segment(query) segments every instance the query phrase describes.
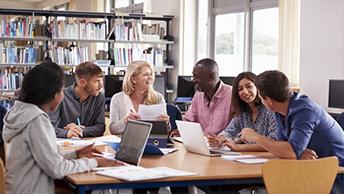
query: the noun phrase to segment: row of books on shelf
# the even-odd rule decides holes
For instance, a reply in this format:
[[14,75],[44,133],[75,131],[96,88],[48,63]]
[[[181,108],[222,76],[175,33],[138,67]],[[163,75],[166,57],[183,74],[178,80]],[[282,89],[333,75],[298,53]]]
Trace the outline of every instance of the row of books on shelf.
[[19,17],[14,19],[11,19],[7,16],[3,16],[1,17],[0,26],[0,37],[29,37],[31,38],[35,36],[41,36],[45,35],[45,27],[42,23],[41,25],[38,20],[34,20],[32,16],[23,17]]
[[61,20],[57,22],[53,21],[50,22],[50,31],[52,35],[53,38],[76,39],[97,40],[105,40],[106,28],[106,24],[103,22],[88,22],[85,20],[80,20],[82,21],[77,20],[70,22],[66,20]]
[[9,91],[18,89],[20,87],[22,80],[24,76],[22,73],[10,73],[9,71],[5,70],[0,73],[0,89],[3,91]]
[[115,22],[112,29],[110,33],[114,33],[115,37],[115,40],[120,41],[128,41],[126,40],[133,41],[157,41],[163,39],[165,32],[164,28],[159,26],[161,25],[159,24],[153,24],[150,26],[146,24],[142,24],[140,21],[133,20],[131,21],[123,22],[117,23],[119,22]]
[[54,62],[61,65],[77,65],[81,63],[85,62],[89,60],[88,51],[88,47],[73,47],[69,48],[57,47],[58,48],[50,49],[48,51],[48,55],[52,60]]
[[162,66],[164,65],[165,51],[161,48],[155,48],[151,47],[147,49],[135,48],[114,48],[114,54],[115,66],[126,66],[131,62],[135,60],[143,60],[148,62],[156,66]]
[[18,47],[9,45],[8,48],[4,43],[0,43],[0,63],[3,64],[34,64],[39,61],[43,61],[43,48],[41,47],[37,47],[29,45],[29,46],[22,47]]

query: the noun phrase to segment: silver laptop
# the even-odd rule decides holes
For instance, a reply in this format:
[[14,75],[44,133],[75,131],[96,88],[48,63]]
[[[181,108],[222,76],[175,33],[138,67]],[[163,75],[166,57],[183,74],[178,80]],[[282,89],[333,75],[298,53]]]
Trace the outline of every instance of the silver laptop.
[[202,129],[199,123],[190,122],[184,121],[180,121],[176,120],[176,123],[185,147],[187,151],[204,155],[209,156],[221,156],[221,154],[230,155],[237,155],[241,153],[231,151],[228,147],[216,149],[209,149],[208,144],[207,146],[207,141],[204,136]]
[[138,165],[142,156],[145,147],[149,136],[151,131],[152,125],[151,123],[148,123],[137,121],[128,120],[128,121],[121,139],[119,151],[116,154],[115,159],[122,161],[126,163],[134,165]]

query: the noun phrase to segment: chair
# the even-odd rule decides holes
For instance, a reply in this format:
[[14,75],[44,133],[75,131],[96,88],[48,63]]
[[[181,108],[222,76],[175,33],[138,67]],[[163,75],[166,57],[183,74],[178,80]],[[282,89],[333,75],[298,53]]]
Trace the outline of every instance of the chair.
[[166,106],[167,110],[167,114],[169,115],[170,119],[171,129],[173,130],[177,129],[177,124],[176,126],[175,120],[182,120],[182,116],[181,111],[176,105],[168,103]]
[[0,194],[5,194],[5,172],[4,165],[1,159],[0,162]]
[[335,157],[327,157],[322,159],[312,160],[271,160],[264,164],[262,169],[264,182],[266,187],[269,194],[321,194],[330,193],[332,187],[337,173],[338,167],[338,159]]
[[339,124],[342,128],[344,131],[344,112],[342,113],[338,116],[337,120]]

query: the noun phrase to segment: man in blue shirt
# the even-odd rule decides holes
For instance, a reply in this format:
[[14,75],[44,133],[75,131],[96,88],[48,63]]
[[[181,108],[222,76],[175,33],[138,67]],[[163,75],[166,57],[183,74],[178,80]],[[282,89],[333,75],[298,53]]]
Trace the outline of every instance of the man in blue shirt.
[[[344,166],[344,132],[338,123],[321,107],[306,96],[297,93],[293,93],[289,85],[288,78],[282,72],[276,71],[267,71],[258,75],[256,85],[259,91],[259,94],[263,104],[269,109],[276,112],[277,126],[277,142],[264,136],[260,135],[252,130],[247,128],[242,131],[241,136],[243,140],[255,142],[259,144],[274,155],[286,159],[313,159],[330,156],[337,156],[340,166]],[[338,175],[331,193],[344,193],[344,175]]]

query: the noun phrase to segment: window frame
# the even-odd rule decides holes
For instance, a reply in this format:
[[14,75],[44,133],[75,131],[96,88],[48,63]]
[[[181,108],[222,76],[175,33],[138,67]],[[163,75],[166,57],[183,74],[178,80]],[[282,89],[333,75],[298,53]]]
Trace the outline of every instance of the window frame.
[[[272,8],[278,8],[278,0],[225,0],[208,0],[208,12],[207,35],[207,55],[211,58],[215,58],[215,40],[216,38],[215,34],[216,24],[215,20],[216,16],[221,15],[228,14],[244,12],[244,48],[243,71],[252,71],[253,68],[252,63],[252,58],[253,50],[252,52],[253,44],[253,12],[257,10]],[[196,28],[197,30],[199,27],[199,23],[198,14],[200,10],[198,4],[197,5]],[[198,45],[196,45],[196,54],[196,59],[198,59]],[[197,39],[196,44],[197,44],[199,37],[196,33]],[[215,5],[220,4],[220,7],[216,8]],[[227,5],[222,7],[221,3]]]

